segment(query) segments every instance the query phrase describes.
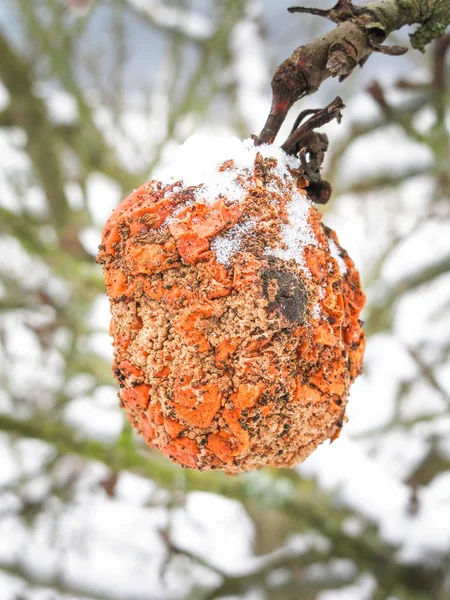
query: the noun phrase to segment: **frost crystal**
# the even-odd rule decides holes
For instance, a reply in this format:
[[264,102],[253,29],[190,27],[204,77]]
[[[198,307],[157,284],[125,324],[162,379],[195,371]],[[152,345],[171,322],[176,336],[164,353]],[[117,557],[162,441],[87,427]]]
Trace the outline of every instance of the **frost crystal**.
[[293,259],[304,268],[302,245],[318,245],[310,226],[308,219],[311,205],[306,196],[297,191],[292,194],[292,199],[287,208],[288,216],[288,222],[282,226],[281,237],[283,244],[286,248],[267,249],[265,254],[273,255],[285,260],[289,260]]
[[347,267],[345,262],[340,253],[340,251],[337,245],[332,238],[328,239],[329,243],[330,252],[333,258],[337,261],[341,275],[345,274],[347,271]]
[[[272,145],[255,146],[253,140],[248,139],[243,142],[236,138],[219,138],[197,135],[188,139],[178,150],[172,162],[155,175],[162,183],[169,185],[179,181],[184,188],[195,187],[194,195],[196,203],[212,205],[220,197],[224,198],[228,205],[244,202],[249,187],[243,184],[254,176],[255,159],[258,153],[264,158],[272,158],[276,159],[272,172],[273,176],[267,186],[267,192],[291,198],[287,205],[287,221],[281,226],[280,239],[281,247],[266,249],[265,253],[286,260],[295,260],[297,264],[301,265],[306,275],[310,276],[309,270],[305,267],[302,247],[306,245],[318,245],[309,222],[311,203],[306,195],[298,190],[296,181],[290,169],[298,169],[299,161],[294,157],[287,155],[282,149]],[[244,218],[241,222],[225,233],[216,237],[211,243],[211,248],[216,254],[218,261],[227,265],[233,253],[239,250],[243,234],[251,230],[256,224]]]
[[237,224],[222,235],[217,235],[211,243],[211,249],[215,252],[217,261],[227,266],[231,257],[234,253],[239,251],[241,244],[243,235],[252,230],[255,225],[255,220],[249,219],[241,224]]
[[[270,157],[277,159],[278,163],[275,173],[282,178],[287,175],[292,183],[292,178],[286,167],[299,168],[298,160],[285,154],[282,149],[271,145],[255,146],[253,140],[249,139],[242,141],[235,137],[223,138],[196,135],[191,137],[178,149],[173,161],[168,164],[155,174],[155,178],[166,184],[172,184],[176,182],[183,182],[183,187],[202,186],[196,193],[197,200],[212,204],[220,194],[232,202],[240,202],[245,195],[246,190],[239,180],[239,176],[250,177],[253,173],[255,159],[258,152],[265,158]],[[219,171],[220,166],[231,160],[229,168]]]

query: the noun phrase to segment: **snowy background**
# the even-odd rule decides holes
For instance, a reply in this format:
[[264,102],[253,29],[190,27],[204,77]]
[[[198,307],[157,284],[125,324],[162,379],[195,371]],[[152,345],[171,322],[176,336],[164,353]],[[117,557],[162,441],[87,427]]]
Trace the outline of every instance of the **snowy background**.
[[[184,471],[145,448],[126,426],[110,371],[109,311],[95,257],[103,223],[126,192],[147,180],[192,132],[245,138],[261,129],[270,105],[270,78],[275,66],[296,47],[331,27],[317,18],[287,14],[288,1],[100,0],[86,17],[75,17],[56,0],[1,0],[0,19],[0,600],[118,599],[123,600],[215,599],[325,600],[450,599],[450,165],[449,65],[443,44],[399,58],[376,56],[343,84],[328,81],[314,98],[303,99],[293,110],[283,134],[301,109],[327,104],[339,92],[347,106],[342,124],[324,128],[331,141],[326,174],[335,192],[324,216],[360,269],[369,301],[364,316],[369,337],[364,374],[352,388],[347,424],[338,440],[319,449],[294,471],[264,470],[235,478]],[[392,36],[394,44],[408,39],[403,33]]]

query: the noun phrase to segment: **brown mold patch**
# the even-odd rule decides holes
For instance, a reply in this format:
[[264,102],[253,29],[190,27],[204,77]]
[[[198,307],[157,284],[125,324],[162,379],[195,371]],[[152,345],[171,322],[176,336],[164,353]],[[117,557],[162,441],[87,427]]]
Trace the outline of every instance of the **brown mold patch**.
[[[301,325],[305,320],[307,311],[308,301],[307,292],[299,274],[293,272],[288,270],[281,265],[277,267],[274,263],[273,266],[263,269],[260,274],[262,285],[263,295],[268,301],[268,307],[270,311],[278,311],[291,325]],[[276,261],[269,261],[273,263]]]

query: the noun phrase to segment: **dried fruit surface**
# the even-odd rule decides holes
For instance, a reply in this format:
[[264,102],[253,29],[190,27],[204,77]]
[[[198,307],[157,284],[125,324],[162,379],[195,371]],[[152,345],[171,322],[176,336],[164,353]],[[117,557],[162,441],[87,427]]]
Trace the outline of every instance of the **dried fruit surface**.
[[266,465],[284,467],[303,461],[323,440],[337,438],[344,419],[350,385],[361,370],[365,339],[358,316],[365,301],[356,269],[346,252],[340,247],[335,233],[321,223],[321,214],[308,202],[300,175],[278,160],[257,155],[251,168],[240,168],[231,160],[222,164],[218,171],[237,188],[229,185],[225,194],[214,194],[203,185],[185,187],[181,181],[167,184],[154,180],[139,188],[119,205],[105,225],[99,259],[103,267],[112,313],[111,330],[115,351],[114,373],[120,385],[120,400],[133,426],[143,435],[147,443],[183,466],[198,469],[222,469],[232,474]]

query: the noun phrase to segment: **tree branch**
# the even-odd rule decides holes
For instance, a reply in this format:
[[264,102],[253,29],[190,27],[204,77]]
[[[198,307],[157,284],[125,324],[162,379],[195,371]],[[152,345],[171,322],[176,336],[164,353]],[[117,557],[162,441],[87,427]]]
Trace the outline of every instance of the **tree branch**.
[[[80,118],[80,125],[71,128],[71,135],[63,137],[56,142],[69,143],[75,152],[86,176],[95,170],[99,170],[119,183],[123,190],[127,192],[137,186],[144,174],[130,173],[121,166],[115,151],[107,141],[94,119],[94,111],[86,98],[86,94],[75,77],[72,58],[73,54],[74,39],[61,20],[61,16],[56,12],[57,23],[56,32],[50,34],[48,27],[40,20],[38,7],[25,0],[17,0],[22,9],[22,13],[30,39],[38,40],[39,49],[48,59],[49,64],[55,76],[59,78],[66,91],[73,95],[76,101]],[[64,128],[54,126],[54,130],[58,133],[63,134]]]
[[[61,594],[70,594],[70,596],[75,596],[79,600],[115,600],[116,595],[107,593],[103,594],[96,592],[92,593],[82,585],[74,584],[65,581],[63,577],[56,575],[49,575],[33,570],[27,568],[19,562],[0,562],[0,573],[3,572],[19,578],[27,583],[25,585],[33,590],[45,588],[49,588]],[[25,596],[18,595],[17,598],[25,598]]]
[[56,225],[62,228],[67,222],[69,211],[69,207],[64,188],[65,175],[61,162],[60,152],[61,147],[51,124],[48,119],[44,102],[33,93],[33,80],[30,67],[18,56],[0,30],[0,79],[8,90],[13,100],[3,116],[8,119],[9,123],[23,128],[27,136],[26,148],[29,156],[32,160],[35,172],[45,193],[52,216]]
[[433,369],[434,365],[428,365],[422,357],[419,350],[409,346],[408,351],[409,354],[416,364],[421,374],[434,390],[438,392],[443,400],[446,404],[450,410],[450,395],[440,384],[435,374]]
[[[375,535],[374,528],[369,528],[366,535],[354,538],[342,530],[341,521],[349,513],[336,507],[322,496],[320,502],[314,493],[306,493],[303,483],[294,472],[277,470],[272,478],[287,478],[294,486],[292,493],[279,497],[277,508],[297,522],[314,529],[327,537],[331,544],[330,553],[336,558],[350,558],[360,571],[371,571],[385,589],[392,593],[396,590],[402,590],[411,598],[419,597],[424,592],[430,592],[430,598],[435,598],[433,594],[441,584],[441,574],[438,568],[427,568],[420,565],[406,565],[395,562],[395,549],[382,541]],[[179,488],[181,469],[155,453],[143,455],[134,451],[132,437],[124,434],[117,444],[108,444],[79,436],[74,430],[60,422],[54,422],[35,417],[28,420],[22,420],[0,413],[0,429],[10,434],[40,439],[53,445],[60,456],[76,454],[88,459],[101,461],[113,470],[131,470],[149,478],[168,489]],[[183,485],[186,491],[194,490],[220,494],[240,500],[245,505],[254,500],[260,501],[267,508],[267,493],[262,497],[260,492],[252,491],[251,479],[247,476],[228,477],[222,473],[215,472],[207,473],[184,469]],[[271,486],[269,490],[272,502],[276,495],[276,486]]]
[[422,22],[422,25],[410,37],[411,43],[414,48],[424,51],[425,46],[435,39],[437,39],[444,35],[445,32],[450,23],[450,2],[447,0],[433,0],[433,7],[430,16]]
[[370,335],[388,329],[392,318],[392,310],[397,300],[404,294],[433,281],[438,277],[450,273],[450,255],[447,255],[437,262],[428,266],[414,274],[404,278],[399,281],[387,292],[379,303],[370,307],[370,311],[367,319],[365,322],[365,331]]
[[307,567],[319,564],[325,568],[332,557],[317,550],[312,549],[302,554],[295,554],[287,555],[283,552],[264,561],[262,565],[242,575],[224,575],[223,583],[206,596],[204,600],[217,600],[224,597],[246,594],[253,588],[263,586],[269,597],[274,597],[279,590],[280,586],[271,586],[269,577],[271,573],[279,569],[289,569],[293,571],[293,576],[295,580],[296,598],[300,598],[300,587],[303,593],[312,589],[316,592],[331,589],[336,589],[348,586],[354,583],[356,577],[354,572],[340,576],[322,575],[319,582],[307,576]]
[[411,37],[413,47],[423,49],[424,45],[433,39],[442,35],[450,22],[450,3],[446,0],[381,0],[360,6],[353,5],[350,0],[339,0],[335,7],[327,11],[320,11],[316,9],[294,8],[290,12],[307,12],[323,16],[338,24],[336,28],[310,43],[299,47],[287,60],[278,67],[272,81],[272,106],[266,123],[257,140],[258,143],[272,143],[293,104],[302,97],[314,93],[327,78],[334,77],[345,78],[351,74],[355,67],[363,65],[372,53],[377,52],[394,55],[402,53],[407,50],[396,46],[381,45],[390,33],[404,26],[419,23],[422,27]]
[[199,44],[209,39],[214,34],[212,22],[206,17],[199,13],[183,9],[179,6],[173,7],[164,2],[160,2],[153,0],[150,2],[143,2],[140,0],[126,0],[126,3],[133,12],[152,26],[163,31],[179,35],[186,40]]

